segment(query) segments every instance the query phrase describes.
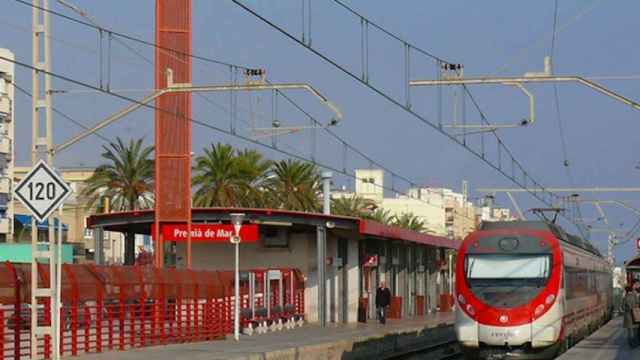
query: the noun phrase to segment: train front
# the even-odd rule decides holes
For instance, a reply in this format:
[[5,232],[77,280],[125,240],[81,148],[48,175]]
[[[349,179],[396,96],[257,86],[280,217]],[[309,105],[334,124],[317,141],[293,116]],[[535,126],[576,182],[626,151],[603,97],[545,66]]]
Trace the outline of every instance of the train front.
[[562,303],[560,299],[562,264],[562,255],[559,241],[548,231],[527,229],[512,222],[507,228],[477,231],[469,235],[462,245],[458,254],[456,274],[456,334],[467,359],[552,359],[557,351],[562,329]]

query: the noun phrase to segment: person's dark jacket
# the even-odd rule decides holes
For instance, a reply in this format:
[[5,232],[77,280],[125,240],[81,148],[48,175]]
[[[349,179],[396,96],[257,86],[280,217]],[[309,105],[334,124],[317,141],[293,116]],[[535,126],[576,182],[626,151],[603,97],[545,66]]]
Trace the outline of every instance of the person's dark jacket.
[[375,302],[376,303],[376,307],[384,307],[389,306],[391,299],[391,294],[389,289],[385,287],[386,288],[377,288]]

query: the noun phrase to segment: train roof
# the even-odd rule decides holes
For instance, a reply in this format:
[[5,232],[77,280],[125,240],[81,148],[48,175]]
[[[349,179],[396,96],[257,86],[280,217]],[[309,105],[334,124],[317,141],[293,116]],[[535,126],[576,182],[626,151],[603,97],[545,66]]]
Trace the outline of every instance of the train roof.
[[625,262],[625,269],[629,270],[633,270],[635,271],[640,270],[640,255],[637,256]]
[[543,230],[550,231],[560,240],[573,245],[602,258],[602,256],[598,249],[594,247],[592,243],[577,236],[568,233],[558,225],[544,221],[500,221],[496,222],[483,222],[480,227],[481,230],[511,229],[522,228],[534,230]]

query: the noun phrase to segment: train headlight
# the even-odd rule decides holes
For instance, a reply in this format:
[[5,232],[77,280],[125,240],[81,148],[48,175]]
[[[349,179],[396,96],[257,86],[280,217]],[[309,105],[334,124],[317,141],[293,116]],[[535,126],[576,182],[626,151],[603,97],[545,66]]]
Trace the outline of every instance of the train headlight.
[[540,304],[535,308],[534,315],[536,316],[540,316],[544,310],[545,307],[544,304]]
[[472,316],[475,316],[475,310],[473,306],[469,304],[467,304],[466,309],[468,313]]
[[551,294],[546,298],[545,302],[547,305],[551,305],[554,301],[555,299],[555,295]]
[[459,294],[457,298],[459,303],[462,305],[465,305],[466,303],[466,301],[462,294]]
[[509,321],[509,317],[506,315],[502,315],[499,317],[499,321],[504,324],[508,322]]

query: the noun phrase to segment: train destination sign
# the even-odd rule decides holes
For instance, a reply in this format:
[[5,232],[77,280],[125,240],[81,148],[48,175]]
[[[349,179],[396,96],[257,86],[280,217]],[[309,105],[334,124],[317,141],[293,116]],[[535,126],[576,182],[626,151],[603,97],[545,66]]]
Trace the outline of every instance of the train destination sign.
[[[229,242],[234,233],[234,227],[230,224],[191,224],[191,239],[195,242]],[[163,224],[162,229],[163,241],[187,241],[187,224]],[[257,242],[259,237],[258,230],[258,225],[254,224],[244,224],[240,231],[240,235],[242,243],[249,242]]]
[[51,169],[44,161],[40,160],[17,186],[14,192],[15,195],[25,206],[39,222],[43,222],[50,216],[52,212],[59,208],[72,191],[71,189],[58,174]]

